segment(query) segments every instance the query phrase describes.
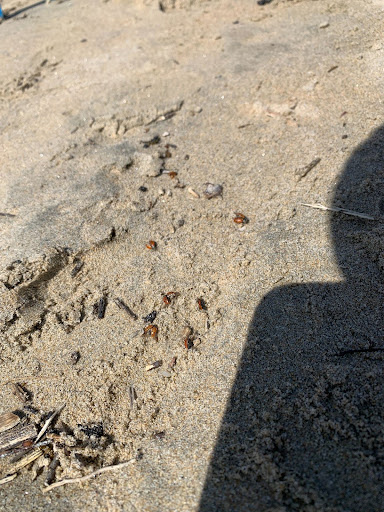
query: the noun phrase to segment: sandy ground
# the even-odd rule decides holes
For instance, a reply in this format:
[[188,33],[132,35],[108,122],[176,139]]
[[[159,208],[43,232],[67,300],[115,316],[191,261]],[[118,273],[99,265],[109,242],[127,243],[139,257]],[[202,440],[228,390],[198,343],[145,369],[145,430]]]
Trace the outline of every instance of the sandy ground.
[[[42,2],[3,1],[8,19],[1,25],[0,116],[1,165],[0,170],[0,313],[1,331],[0,412],[19,410],[36,422],[40,411],[47,413],[66,403],[55,428],[63,431],[56,479],[80,476],[105,465],[137,458],[132,466],[101,476],[96,480],[43,493],[46,471],[24,470],[15,481],[0,487],[1,510],[66,511],[139,511],[378,512],[384,509],[383,393],[382,320],[382,232],[384,167],[383,102],[383,1],[277,1],[261,6],[254,1],[161,2],[81,0]],[[307,208],[299,203],[320,203],[368,213],[373,221]],[[142,334],[150,312],[156,311],[157,338]],[[21,383],[31,395],[27,409],[9,383]],[[221,184],[223,193],[209,200],[205,196],[206,183]],[[135,320],[114,301],[120,298],[138,316]],[[232,221],[239,211],[250,220],[244,225]],[[107,303],[104,318],[97,317],[101,297]],[[163,365],[148,372],[145,366],[160,359]],[[190,329],[189,348],[185,347],[185,327]],[[154,251],[145,248],[151,239],[158,245]],[[168,305],[162,296],[172,291]]]

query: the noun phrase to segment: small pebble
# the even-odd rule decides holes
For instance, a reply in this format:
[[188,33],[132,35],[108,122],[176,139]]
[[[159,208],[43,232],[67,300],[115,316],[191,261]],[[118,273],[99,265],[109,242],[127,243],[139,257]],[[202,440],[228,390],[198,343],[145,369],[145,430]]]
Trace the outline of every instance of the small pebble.
[[164,376],[162,377],[170,378],[171,376],[171,372],[168,371],[163,369],[159,371],[159,375]]
[[177,358],[178,357],[174,356],[168,365],[170,367],[168,368],[172,368],[176,365],[177,359]]
[[75,351],[71,353],[70,359],[72,364],[75,365],[79,361],[80,357],[80,353],[79,351]]
[[319,25],[320,30],[321,29],[323,29],[329,27],[329,25],[330,25],[328,21],[325,21],[323,22]]
[[147,316],[143,317],[144,322],[147,323],[151,324],[155,319],[157,315],[157,312],[155,310],[148,314]]
[[167,137],[171,134],[169,132],[165,131],[162,135],[162,137]]
[[149,365],[148,364],[145,368],[146,371],[150,371],[154,369],[159,368],[163,364],[162,360],[159,360],[154,362]]
[[210,199],[219,196],[221,196],[223,192],[223,188],[222,185],[218,184],[206,183],[206,189],[204,190],[204,194],[207,199]]
[[107,301],[105,297],[101,297],[99,300],[99,302],[97,308],[97,316],[99,319],[103,319],[104,318],[107,304]]

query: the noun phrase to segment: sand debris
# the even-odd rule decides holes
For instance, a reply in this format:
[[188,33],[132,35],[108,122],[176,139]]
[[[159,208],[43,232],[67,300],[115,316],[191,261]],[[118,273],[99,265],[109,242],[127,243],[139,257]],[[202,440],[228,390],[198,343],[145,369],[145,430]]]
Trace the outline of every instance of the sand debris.
[[13,466],[11,471],[12,473],[16,473],[21,469],[25,467],[43,455],[43,451],[39,447],[33,449],[29,452],[23,457]]
[[222,185],[218,184],[206,183],[205,185],[206,187],[203,193],[207,199],[210,199],[218,196],[222,196],[223,190],[223,189]]
[[125,311],[135,320],[139,319],[138,318],[138,316],[126,305],[124,301],[119,298],[115,298],[114,301],[117,306],[121,309]]
[[326,211],[330,211],[339,213],[343,213],[347,215],[365,219],[368,220],[378,220],[373,217],[369,215],[362,213],[342,208],[336,207],[328,207],[317,203],[315,204],[299,203],[300,205],[316,209],[318,209]]
[[73,278],[80,272],[84,265],[84,262],[80,260],[81,261],[77,261],[77,262],[73,268],[71,272],[71,277]]
[[1,479],[0,480],[0,485],[2,485],[10,482],[16,478],[17,476],[17,474],[15,473],[8,475]]
[[109,466],[103,467],[89,474],[82,477],[61,480],[50,485],[43,490],[44,493],[48,492],[55,488],[66,485],[76,483],[80,483],[96,477],[96,476],[105,472],[112,471],[125,467],[132,463],[136,461],[136,458],[133,458],[125,462]]
[[200,196],[193,188],[189,187],[188,188],[187,190],[189,194],[198,199],[200,198]]
[[6,413],[3,413],[0,417],[0,432],[3,432],[8,430],[16,426],[20,421],[20,417],[10,412]]
[[134,405],[134,402],[137,398],[137,394],[135,389],[131,384],[129,387],[129,391],[130,405],[132,409]]
[[162,367],[163,362],[162,360],[158,360],[146,366],[145,369],[146,371],[150,371],[154,369],[159,368],[161,365]]
[[25,425],[18,425],[10,430],[5,431],[0,434],[0,451],[2,452],[8,450],[25,441],[30,440],[36,438],[37,432],[35,425],[31,424]]
[[46,432],[48,428],[52,422],[60,412],[64,409],[65,405],[65,404],[63,405],[51,414],[43,426],[38,435],[35,441],[35,444],[41,439]]

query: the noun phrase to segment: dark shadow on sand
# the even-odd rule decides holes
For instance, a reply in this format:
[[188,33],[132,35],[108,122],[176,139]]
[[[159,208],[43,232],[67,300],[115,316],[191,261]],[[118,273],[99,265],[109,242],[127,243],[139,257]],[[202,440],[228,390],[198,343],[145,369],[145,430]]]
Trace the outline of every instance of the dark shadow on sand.
[[[43,5],[46,3],[45,0],[40,1],[33,4],[22,8],[14,12],[7,14],[6,12],[4,20],[8,20],[11,19],[32,9]],[[54,0],[51,0],[50,5],[52,4]]]
[[[200,512],[226,511],[315,512],[384,512],[384,315],[384,220],[370,221],[331,213],[329,217],[335,253],[345,281],[333,283],[311,283],[280,287],[265,296],[254,313],[242,359],[223,420],[200,502]],[[345,165],[334,194],[333,205],[370,214],[378,218],[384,218],[384,128],[380,127],[356,149]]]

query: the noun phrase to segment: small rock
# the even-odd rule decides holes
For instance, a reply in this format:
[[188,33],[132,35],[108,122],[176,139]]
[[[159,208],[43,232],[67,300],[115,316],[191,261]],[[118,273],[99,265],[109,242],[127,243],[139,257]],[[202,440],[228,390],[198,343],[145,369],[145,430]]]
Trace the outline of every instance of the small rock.
[[119,127],[119,124],[117,120],[109,120],[106,124],[104,128],[104,134],[109,137],[114,138],[117,136]]
[[329,25],[329,21],[325,21],[323,22],[319,25],[320,30],[321,29],[323,29],[329,27],[330,23]]
[[166,378],[170,378],[171,376],[171,372],[168,371],[164,369],[159,371],[159,375],[160,375]]
[[161,173],[160,168],[161,170],[162,161],[157,158],[153,158],[151,155],[138,152],[135,152],[133,156],[133,162],[132,167],[133,171],[144,177],[158,177]]
[[163,364],[162,360],[158,360],[146,366],[145,369],[146,371],[150,371],[154,369],[158,368]]
[[155,310],[153,311],[147,315],[148,316],[143,317],[144,322],[147,323],[151,324],[155,319],[157,315],[157,313]]
[[206,188],[203,193],[207,199],[210,199],[218,196],[222,196],[223,190],[223,189],[222,185],[218,184],[207,183],[205,184]]
[[73,365],[77,364],[80,358],[80,352],[78,351],[73,351],[70,356],[70,360]]
[[162,137],[167,137],[171,134],[169,132],[165,131],[162,135]]
[[194,115],[198,114],[202,112],[202,107],[198,106],[195,107],[191,109],[191,114]]

